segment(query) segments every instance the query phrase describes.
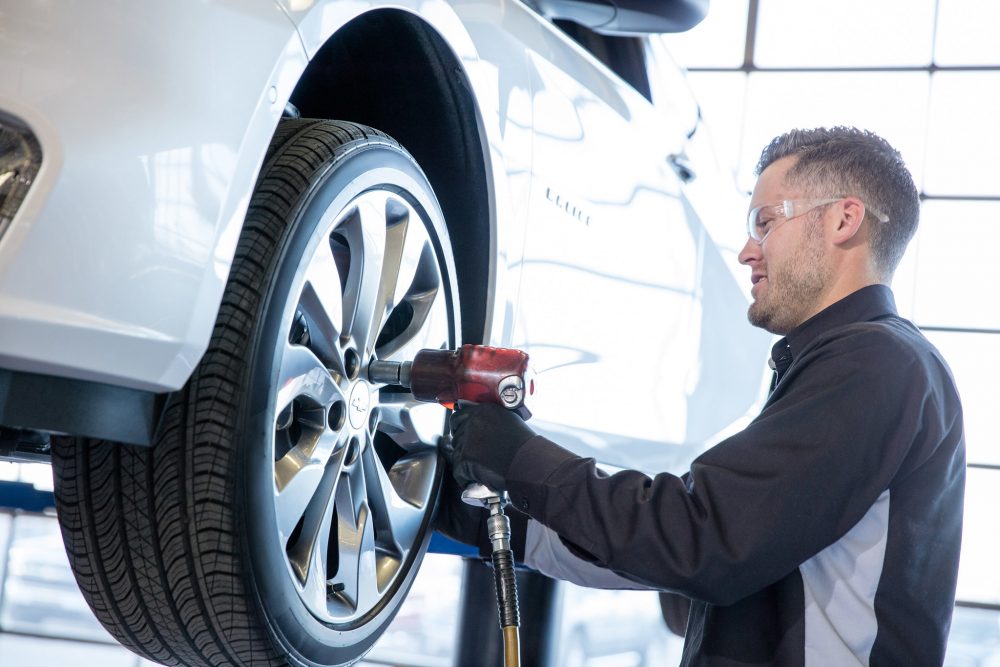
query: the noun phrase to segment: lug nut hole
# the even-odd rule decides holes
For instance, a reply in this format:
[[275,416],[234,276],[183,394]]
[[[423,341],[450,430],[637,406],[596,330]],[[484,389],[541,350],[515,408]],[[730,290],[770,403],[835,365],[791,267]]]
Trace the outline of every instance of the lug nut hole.
[[331,430],[338,431],[343,428],[346,417],[346,404],[343,400],[338,400],[331,405],[328,414],[328,424]]
[[347,445],[348,449],[346,453],[344,461],[345,461],[344,465],[349,466],[353,465],[357,461],[360,451],[360,440],[356,437],[352,437]]
[[351,381],[356,380],[359,374],[361,366],[361,361],[357,352],[353,349],[346,349],[344,357],[346,374]]
[[369,419],[369,431],[373,434],[375,433],[381,417],[379,409],[377,407],[373,407],[370,412]]

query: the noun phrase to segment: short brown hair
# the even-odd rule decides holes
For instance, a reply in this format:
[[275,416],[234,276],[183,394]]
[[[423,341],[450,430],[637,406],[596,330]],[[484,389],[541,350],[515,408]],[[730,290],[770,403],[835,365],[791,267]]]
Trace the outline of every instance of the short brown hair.
[[890,217],[888,223],[879,223],[872,214],[865,212],[870,228],[870,245],[876,270],[886,283],[890,280],[916,230],[919,217],[919,197],[911,175],[898,152],[884,139],[872,132],[851,127],[839,126],[834,128],[795,129],[773,139],[763,151],[755,171],[758,176],[775,161],[792,155],[798,158],[786,175],[786,182],[808,186],[815,197],[858,196],[868,206]]

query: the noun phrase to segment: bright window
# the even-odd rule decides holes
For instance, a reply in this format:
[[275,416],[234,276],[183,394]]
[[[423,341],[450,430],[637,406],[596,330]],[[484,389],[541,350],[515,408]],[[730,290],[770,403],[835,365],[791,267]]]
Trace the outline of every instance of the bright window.
[[772,138],[793,128],[808,128],[820,126],[852,125],[869,129],[883,136],[899,150],[919,183],[925,147],[926,125],[923,110],[927,107],[928,89],[928,75],[920,73],[750,73],[744,126],[742,158],[739,171],[741,189],[751,189],[755,180],[753,171],[762,149]]
[[804,2],[800,0],[761,0],[755,47],[755,65],[762,67],[861,67],[884,66],[927,66],[931,61],[935,0],[838,0],[834,2]]
[[969,468],[966,489],[965,518],[962,545],[962,553],[957,595],[959,600],[1000,605],[1000,570],[997,566],[997,555],[1000,550],[1000,533],[997,529],[996,511],[1000,504],[1000,471]]
[[938,66],[1000,65],[1000,42],[997,38],[997,28],[1000,24],[1000,4],[994,0],[940,0],[938,8],[938,16],[934,60]]
[[996,293],[1000,282],[1000,265],[995,254],[1000,245],[1000,201],[926,201],[922,208],[920,226],[915,240],[916,270],[914,290],[914,321],[923,326],[1000,329],[1000,296]]
[[[1000,72],[937,72],[932,78],[927,151],[927,164],[924,188],[929,195],[1000,195],[1000,160],[995,159],[1000,152],[1000,134],[997,130],[997,120],[1000,116]],[[918,116],[923,114],[912,109],[911,113]]]
[[748,0],[713,0],[709,5],[709,14],[698,26],[687,32],[665,36],[665,41],[673,54],[680,64],[687,67],[740,67],[744,58],[744,48],[747,25]]
[[[997,335],[960,332],[927,332],[928,337],[939,349],[951,368],[962,399],[968,462],[972,464],[987,464],[1000,466],[1000,424],[997,420],[997,398],[1000,394],[1000,355],[996,354]],[[993,508],[1000,508],[1000,503]]]

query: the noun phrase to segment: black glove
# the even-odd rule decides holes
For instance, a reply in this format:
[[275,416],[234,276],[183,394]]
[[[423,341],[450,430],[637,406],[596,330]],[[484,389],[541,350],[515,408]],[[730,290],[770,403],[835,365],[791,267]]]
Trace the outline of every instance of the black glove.
[[462,487],[474,482],[479,482],[497,491],[506,490],[505,477],[516,454],[525,443],[536,435],[518,414],[494,404],[472,404],[459,407],[451,417],[452,441],[453,448],[450,460],[455,478]]
[[486,532],[486,520],[489,514],[481,508],[464,502],[461,497],[464,488],[455,480],[450,462],[453,457],[453,448],[450,436],[443,436],[439,442],[439,447],[446,463],[438,504],[437,514],[434,519],[433,528],[451,539],[469,545],[479,547]]
[[[451,539],[478,548],[479,556],[487,561],[491,558],[492,547],[487,528],[487,523],[490,513],[485,507],[467,504],[460,497],[466,485],[460,485],[453,475],[453,470],[450,464],[454,451],[450,437],[444,436],[439,443],[439,447],[445,460],[446,467],[439,497],[437,511],[433,523],[433,528]],[[506,511],[511,527],[511,547],[518,562],[523,562],[526,540],[528,517],[510,506]]]

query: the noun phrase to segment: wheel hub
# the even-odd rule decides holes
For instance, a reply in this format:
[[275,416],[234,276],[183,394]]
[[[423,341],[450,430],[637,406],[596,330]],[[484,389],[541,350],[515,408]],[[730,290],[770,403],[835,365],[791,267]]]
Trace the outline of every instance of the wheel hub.
[[363,381],[355,383],[350,393],[348,414],[351,425],[354,429],[362,429],[366,424],[371,400],[369,387],[367,383]]

